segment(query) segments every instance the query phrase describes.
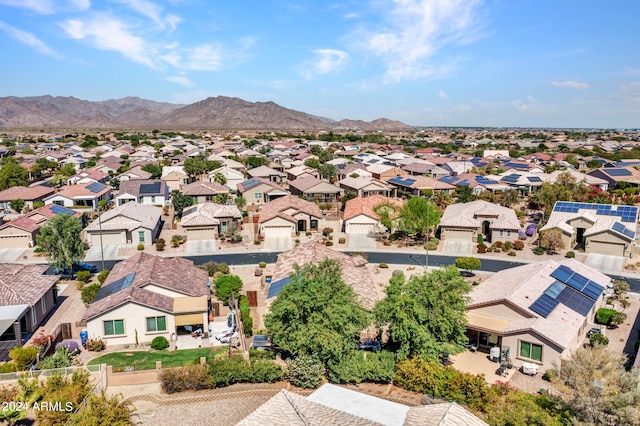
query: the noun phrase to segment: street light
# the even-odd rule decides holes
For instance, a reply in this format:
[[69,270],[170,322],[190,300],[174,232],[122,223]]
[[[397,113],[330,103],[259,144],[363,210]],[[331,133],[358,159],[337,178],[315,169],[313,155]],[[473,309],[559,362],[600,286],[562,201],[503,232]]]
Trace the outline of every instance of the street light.
[[428,247],[430,239],[429,238],[430,221],[431,205],[431,200],[433,195],[431,195],[427,197],[428,204],[427,205],[427,231],[426,229],[427,236],[427,240],[425,245],[426,255],[425,269],[428,273],[429,261],[428,263],[429,255],[429,251]]
[[101,210],[99,203],[98,204],[98,212],[99,232],[100,241],[101,257],[101,266],[103,271],[105,269],[104,258],[103,240],[101,222],[101,214],[100,210]]

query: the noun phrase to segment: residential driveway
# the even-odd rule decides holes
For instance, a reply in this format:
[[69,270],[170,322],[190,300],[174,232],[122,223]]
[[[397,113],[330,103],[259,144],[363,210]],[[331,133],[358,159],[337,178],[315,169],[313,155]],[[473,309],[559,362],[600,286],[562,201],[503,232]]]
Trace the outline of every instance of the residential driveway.
[[616,256],[590,253],[586,257],[585,264],[599,271],[606,272],[610,272],[621,273],[624,259],[622,256]]
[[203,255],[215,253],[217,249],[216,241],[211,239],[212,240],[187,240],[186,245],[186,253],[192,255]]
[[473,243],[469,241],[460,241],[452,240],[446,241],[446,239],[443,243],[442,250],[441,254],[454,255],[469,255],[473,254]]
[[22,248],[6,248],[4,249],[0,249],[0,262],[7,263],[13,262],[17,260],[26,249]]
[[348,245],[349,249],[376,249],[376,242],[375,238],[370,236],[366,234],[349,234],[349,240]]
[[267,237],[264,241],[264,249],[271,251],[276,251],[280,252],[290,250],[292,247],[292,237]]
[[[122,245],[106,245],[103,247],[104,257],[105,260],[113,260],[118,258],[118,253]],[[99,261],[102,259],[100,246],[96,246],[90,248],[85,254],[85,261]]]

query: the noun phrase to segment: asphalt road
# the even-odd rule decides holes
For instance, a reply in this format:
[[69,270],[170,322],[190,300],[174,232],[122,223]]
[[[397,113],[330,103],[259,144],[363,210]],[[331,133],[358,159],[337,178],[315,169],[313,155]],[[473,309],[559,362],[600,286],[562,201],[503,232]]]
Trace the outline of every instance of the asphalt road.
[[[228,254],[223,254],[192,256],[183,256],[187,259],[191,260],[197,265],[212,261],[218,263],[224,262],[230,265],[244,265],[257,264],[262,261],[269,263],[274,263],[279,253],[273,252],[256,252],[254,253]],[[413,265],[424,267],[425,263],[425,255],[387,252],[360,252],[366,255],[370,263],[385,263],[390,264]],[[482,259],[482,265],[481,270],[488,272],[495,272],[525,264],[520,262],[495,259]],[[449,256],[429,254],[429,266],[434,267],[453,265],[457,256]],[[629,283],[631,291],[636,293],[640,293],[640,278],[632,278],[615,275],[609,275],[611,278],[624,280]],[[110,269],[119,261],[115,260],[105,261],[105,268]],[[99,271],[102,265],[100,261],[87,262],[96,265]]]

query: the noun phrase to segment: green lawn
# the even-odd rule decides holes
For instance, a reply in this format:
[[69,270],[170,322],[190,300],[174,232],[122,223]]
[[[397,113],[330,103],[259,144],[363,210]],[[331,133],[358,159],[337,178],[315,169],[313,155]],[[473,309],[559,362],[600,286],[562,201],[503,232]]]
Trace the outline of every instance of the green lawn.
[[162,361],[163,368],[168,367],[174,367],[192,364],[199,361],[200,357],[204,357],[211,358],[217,354],[224,352],[228,349],[196,348],[198,349],[187,349],[170,352],[166,351],[130,351],[109,353],[89,361],[87,365],[92,365],[105,364],[113,366],[114,370],[121,370],[128,366],[133,366],[138,370],[155,369],[156,361]]

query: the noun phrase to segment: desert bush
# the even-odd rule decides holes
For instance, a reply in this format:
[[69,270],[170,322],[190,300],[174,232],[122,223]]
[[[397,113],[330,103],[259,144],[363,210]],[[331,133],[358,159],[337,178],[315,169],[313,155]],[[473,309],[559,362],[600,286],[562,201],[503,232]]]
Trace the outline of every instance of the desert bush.
[[604,325],[608,325],[611,321],[611,319],[616,312],[615,310],[606,308],[601,308],[597,310],[595,318],[595,322],[598,324]]
[[257,265],[261,268],[266,268],[267,263],[265,262],[259,262],[259,265]]
[[23,371],[27,369],[35,360],[40,350],[38,347],[30,345],[25,346],[15,347],[9,351],[9,356],[15,364],[18,371]]
[[18,367],[16,363],[12,361],[9,361],[4,363],[0,364],[0,374],[7,373],[15,372],[18,371]]
[[137,250],[140,251],[144,250],[145,248],[144,244],[141,243],[137,245]]
[[91,272],[89,271],[84,270],[82,271],[77,272],[76,276],[76,280],[81,282],[86,283],[90,280],[91,276]]
[[238,298],[240,290],[242,289],[243,283],[239,276],[233,275],[223,275],[216,279],[214,284],[215,284],[216,295],[218,299],[226,303],[233,293],[236,298]]
[[53,355],[43,358],[38,364],[38,368],[42,370],[48,369],[63,368],[71,366],[75,357],[71,353],[67,347],[61,346],[62,347],[57,347],[55,352]]
[[81,298],[84,304],[90,304],[94,299],[99,291],[101,287],[100,284],[95,283],[97,284],[92,284],[83,288],[81,292]]
[[334,383],[359,383],[363,382],[380,383],[388,383],[393,379],[394,371],[394,353],[386,351],[381,351],[374,353],[355,350],[345,355],[339,362],[329,362],[328,367],[328,376],[330,381]]
[[88,351],[92,351],[97,352],[104,350],[106,347],[106,342],[104,339],[96,338],[91,338],[93,339],[88,339],[85,345],[85,347]]
[[322,234],[324,236],[330,236],[328,235],[334,232],[333,228],[329,227],[325,227],[324,229],[323,227]]
[[252,376],[251,365],[240,355],[234,355],[229,357],[219,357],[209,361],[209,370],[215,384],[215,387],[224,387],[236,383],[247,382],[251,382]]
[[516,250],[521,250],[523,249],[525,245],[523,241],[519,240],[517,240],[513,242],[513,248]]
[[194,390],[211,389],[215,387],[215,381],[210,374],[209,367],[205,365],[196,364],[178,368],[163,369],[160,374],[160,379],[161,385],[164,391],[169,394],[189,390]]
[[554,369],[550,369],[546,371],[543,376],[543,379],[549,382],[553,382],[558,376],[558,371]]
[[508,253],[509,256],[516,256],[516,252],[514,250],[510,250]]
[[534,254],[539,255],[543,255],[545,253],[545,249],[542,247],[536,247],[533,251]]
[[217,272],[220,276],[228,274],[230,270],[228,265],[225,263],[218,263],[210,261],[199,266],[200,269],[206,270],[209,276],[213,277]]
[[155,244],[158,251],[163,251],[166,245],[166,243],[165,239],[161,238],[160,238],[156,240]]
[[566,258],[575,258],[575,252],[573,251],[567,251],[565,255]]
[[433,251],[437,250],[438,244],[430,241],[426,243],[424,247],[426,250],[430,250]]
[[509,251],[513,249],[513,243],[511,241],[507,241],[503,243],[503,247],[504,251]]
[[333,246],[333,242],[331,241],[327,241],[325,245],[329,247],[329,246]]
[[346,240],[344,237],[342,237],[338,239],[338,243],[341,244],[345,244]]
[[[283,380],[284,372],[281,366],[277,364],[273,361],[268,359],[259,359],[251,362],[251,381],[254,383],[272,383]],[[270,352],[268,351],[259,351],[262,352]]]
[[600,333],[593,333],[589,338],[590,343],[593,347],[597,344],[603,345],[605,346],[609,344],[609,340],[607,337]]
[[608,325],[612,327],[616,327],[624,323],[624,322],[627,318],[627,314],[625,313],[616,311],[612,316]]
[[323,364],[308,356],[301,356],[287,361],[287,377],[292,385],[302,388],[316,388],[321,385],[324,375],[325,370]]
[[387,269],[389,268],[388,264],[384,263],[381,263],[377,266],[382,269]]
[[168,348],[169,344],[168,340],[163,336],[157,336],[152,340],[151,345],[150,345],[152,349],[157,350],[163,350],[167,348]]
[[497,241],[493,244],[498,248],[501,249],[503,245],[503,242],[501,241]]
[[108,276],[111,270],[105,269],[98,274],[97,278],[99,282],[102,285],[104,283]]

